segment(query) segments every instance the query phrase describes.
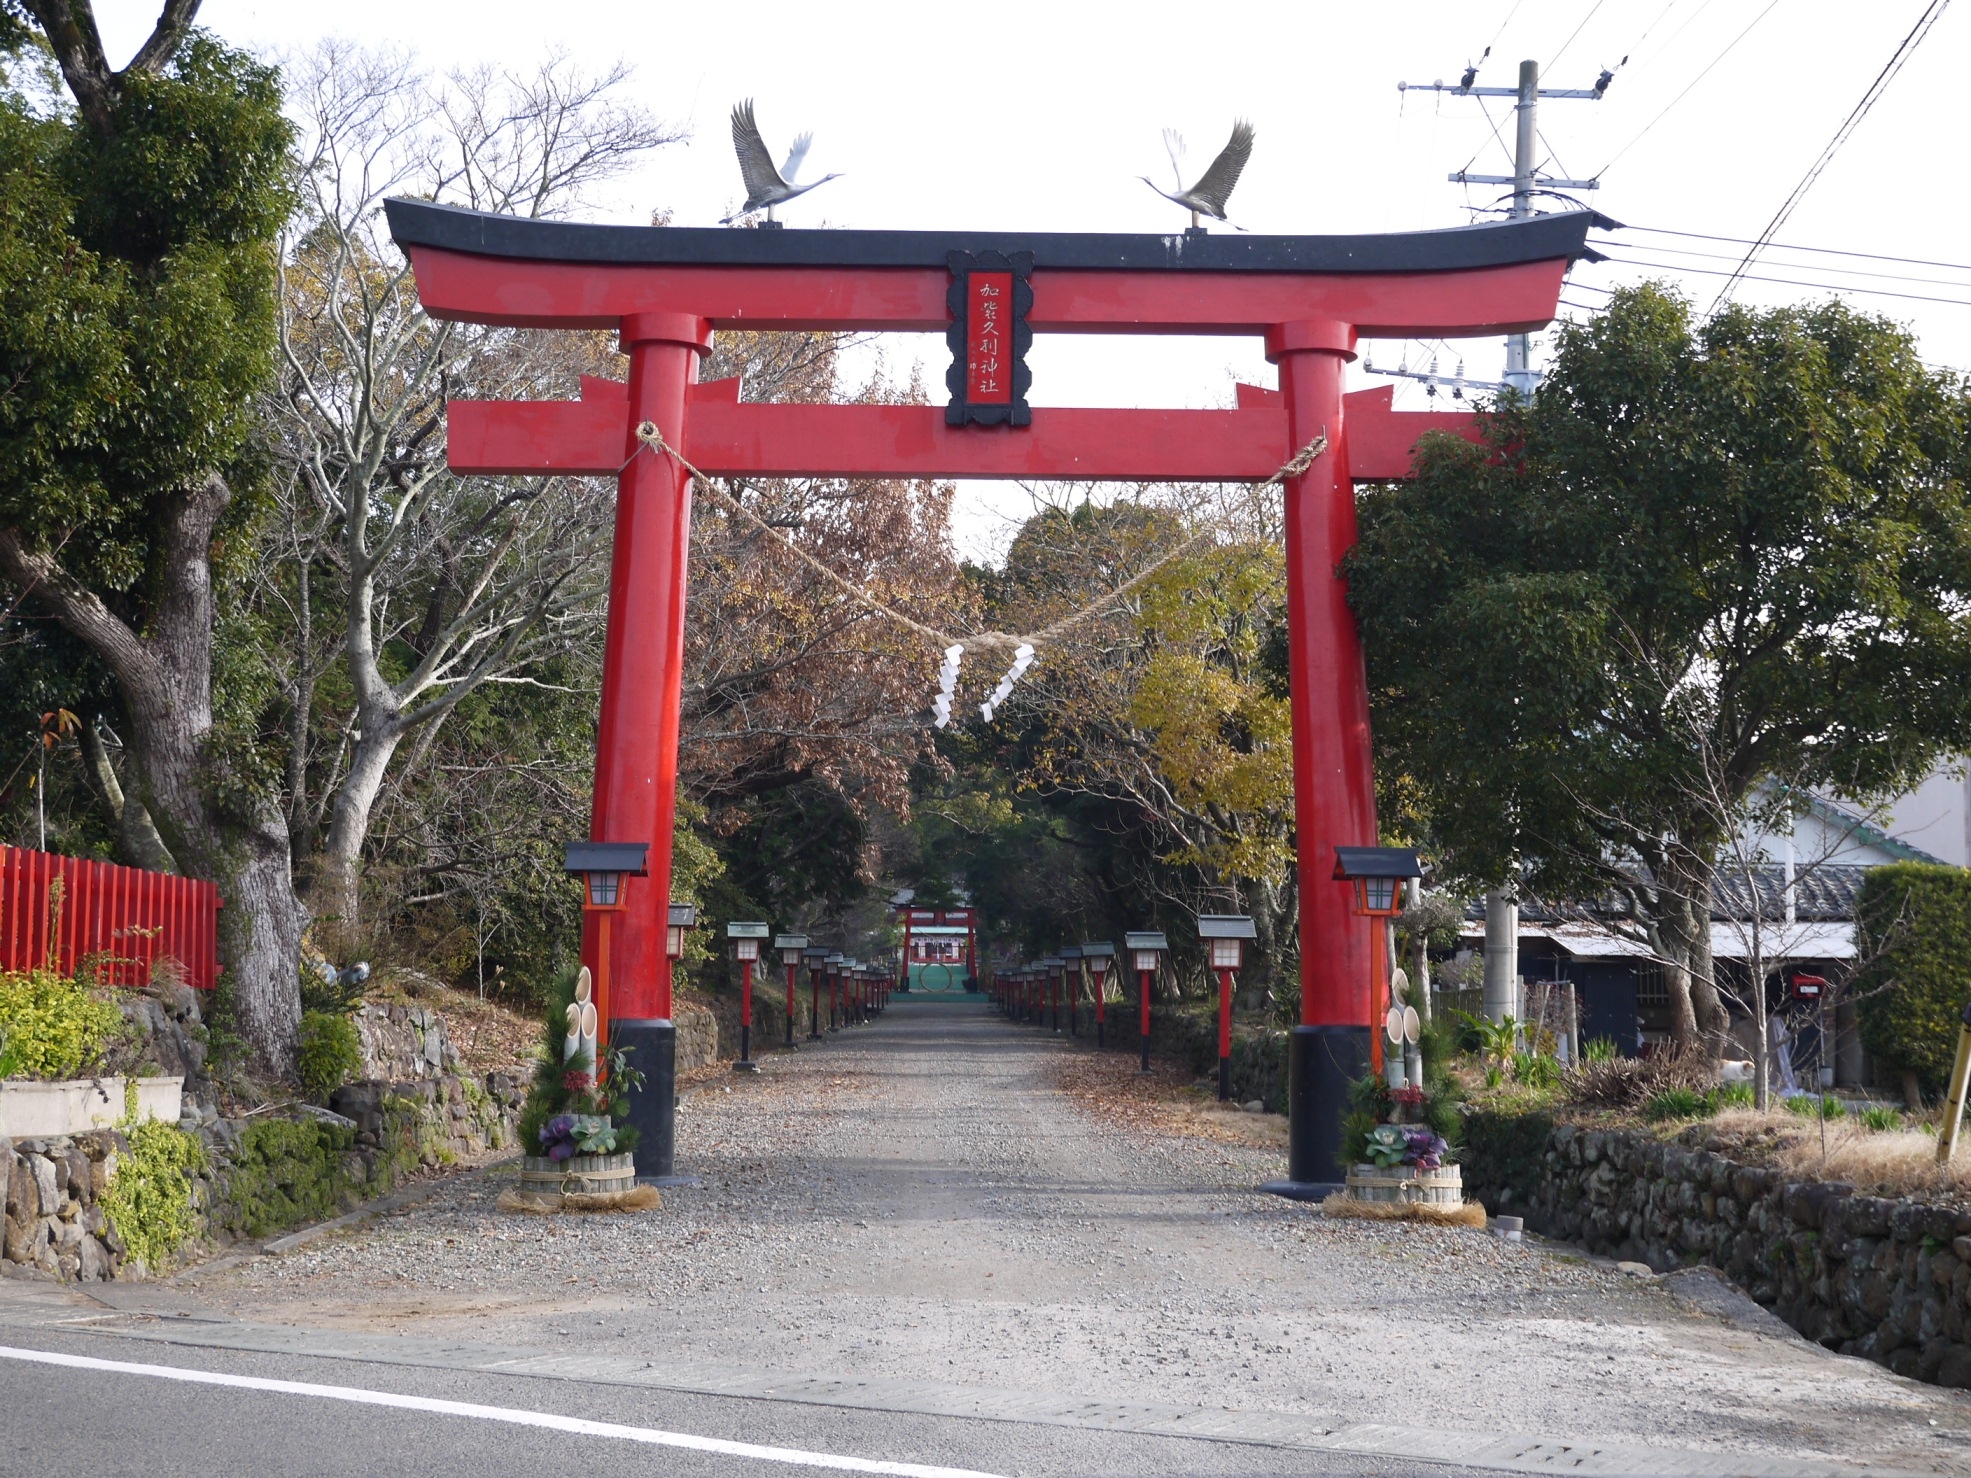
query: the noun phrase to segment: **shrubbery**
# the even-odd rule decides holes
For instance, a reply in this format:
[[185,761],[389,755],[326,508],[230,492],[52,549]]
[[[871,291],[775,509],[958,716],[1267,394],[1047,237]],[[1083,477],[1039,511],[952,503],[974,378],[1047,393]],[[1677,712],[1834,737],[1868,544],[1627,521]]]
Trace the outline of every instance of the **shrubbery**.
[[195,1136],[152,1119],[131,1125],[128,1132],[129,1152],[118,1157],[117,1167],[101,1197],[101,1208],[123,1242],[129,1257],[142,1261],[150,1271],[157,1272],[197,1230],[191,1207],[191,1177],[207,1168],[203,1149]]
[[305,1011],[302,1018],[299,1036],[299,1076],[304,1087],[312,1097],[325,1100],[339,1087],[362,1071],[362,1056],[360,1040],[353,1022],[346,1016],[330,1012]]
[[58,1080],[76,1077],[99,1061],[106,1047],[123,1027],[123,1016],[115,1004],[100,998],[82,984],[49,970],[0,971],[0,1077]]
[[1971,993],[1971,871],[1938,864],[1902,863],[1870,869],[1857,896],[1858,957],[1866,962],[1854,981],[1861,1040],[1876,1059],[1896,1072],[1914,1072],[1925,1087],[1935,1091],[1948,1079],[1960,1030],[1959,1015]]

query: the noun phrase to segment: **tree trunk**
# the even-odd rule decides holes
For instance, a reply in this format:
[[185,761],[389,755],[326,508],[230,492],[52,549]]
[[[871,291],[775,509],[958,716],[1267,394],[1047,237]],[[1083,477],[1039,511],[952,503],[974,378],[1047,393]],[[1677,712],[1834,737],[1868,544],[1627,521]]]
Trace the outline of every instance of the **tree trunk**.
[[1715,985],[1710,922],[1711,867],[1685,858],[1680,863],[1668,868],[1656,896],[1655,934],[1671,1008],[1673,1039],[1681,1049],[1704,1043],[1717,1057],[1722,1055],[1730,1018]]
[[345,935],[352,935],[360,926],[361,855],[374,805],[383,788],[394,753],[406,731],[395,716],[373,711],[359,717],[360,737],[354,741],[349,769],[336,789],[329,823],[311,872],[310,905],[315,918],[334,921]]
[[138,802],[127,798],[93,718],[82,725],[80,740],[87,765],[118,828],[117,856],[126,865],[163,873],[176,874],[180,869],[164,843],[148,810]]
[[281,1077],[291,1076],[296,1062],[299,1020],[299,947],[304,915],[292,889],[287,835],[277,805],[245,785],[228,785],[211,762],[211,678],[214,613],[209,554],[213,531],[232,494],[222,478],[212,473],[199,486],[173,497],[162,513],[151,629],[141,637],[61,567],[53,554],[28,550],[17,529],[0,527],[0,572],[53,611],[64,626],[98,653],[115,676],[130,725],[125,805],[141,805],[156,824],[163,844],[189,875],[214,881],[221,893],[220,943],[229,994],[255,1069]]

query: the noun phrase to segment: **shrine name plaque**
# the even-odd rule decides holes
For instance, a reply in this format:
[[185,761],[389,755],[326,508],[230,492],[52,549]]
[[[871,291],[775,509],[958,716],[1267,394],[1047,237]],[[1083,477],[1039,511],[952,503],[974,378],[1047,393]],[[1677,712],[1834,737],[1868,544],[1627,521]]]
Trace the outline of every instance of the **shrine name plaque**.
[[953,359],[946,378],[950,397],[945,416],[947,425],[1030,426],[1031,412],[1026,398],[1032,378],[1026,360],[1033,336],[1027,321],[1033,300],[1030,278],[1033,262],[1032,252],[960,252],[948,254],[951,283],[946,301],[952,318],[946,335]]

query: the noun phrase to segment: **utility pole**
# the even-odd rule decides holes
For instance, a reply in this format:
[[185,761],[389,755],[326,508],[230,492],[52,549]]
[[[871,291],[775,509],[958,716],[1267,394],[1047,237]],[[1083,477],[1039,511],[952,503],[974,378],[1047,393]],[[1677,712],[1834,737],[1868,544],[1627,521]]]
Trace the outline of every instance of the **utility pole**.
[[[1481,56],[1480,63],[1468,66],[1457,86],[1448,86],[1441,81],[1428,84],[1398,84],[1399,92],[1417,90],[1471,97],[1509,97],[1515,100],[1516,125],[1513,175],[1507,176],[1453,172],[1447,177],[1452,183],[1506,185],[1512,186],[1510,218],[1517,219],[1533,215],[1535,195],[1551,190],[1598,190],[1598,181],[1553,178],[1538,174],[1538,104],[1542,98],[1600,101],[1613,78],[1613,70],[1604,68],[1593,87],[1584,89],[1542,89],[1539,85],[1538,61],[1522,60],[1516,88],[1476,86],[1477,70],[1486,57]],[[1507,337],[1506,385],[1529,399],[1540,378],[1531,365],[1529,335],[1517,334]]]
[[[1510,219],[1535,215],[1534,198],[1547,190],[1598,190],[1598,181],[1555,178],[1539,175],[1538,105],[1542,98],[1600,101],[1613,78],[1613,69],[1604,68],[1591,89],[1541,89],[1538,64],[1534,59],[1522,60],[1515,88],[1476,86],[1477,71],[1489,54],[1489,47],[1478,63],[1469,65],[1457,85],[1398,83],[1399,92],[1418,90],[1467,97],[1508,97],[1514,99],[1515,121],[1514,173],[1510,176],[1452,172],[1447,178],[1454,183],[1511,186]],[[1520,1012],[1517,943],[1518,910],[1515,890],[1508,887],[1487,892],[1483,1006],[1486,1017],[1495,1022]],[[1508,335],[1504,387],[1530,400],[1540,379],[1531,362],[1529,334]],[[1431,375],[1418,374],[1402,366],[1396,371],[1374,370],[1370,372],[1425,380],[1432,394],[1440,380],[1433,360]],[[1460,363],[1454,395],[1467,386]]]

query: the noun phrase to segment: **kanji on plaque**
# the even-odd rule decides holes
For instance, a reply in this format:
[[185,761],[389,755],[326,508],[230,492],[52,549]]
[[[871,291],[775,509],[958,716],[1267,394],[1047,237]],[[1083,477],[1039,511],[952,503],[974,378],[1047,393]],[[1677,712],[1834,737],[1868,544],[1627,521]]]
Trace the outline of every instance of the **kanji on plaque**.
[[973,270],[968,277],[967,352],[967,400],[975,404],[1006,404],[1012,400],[1013,362],[1011,338],[1013,273]]

